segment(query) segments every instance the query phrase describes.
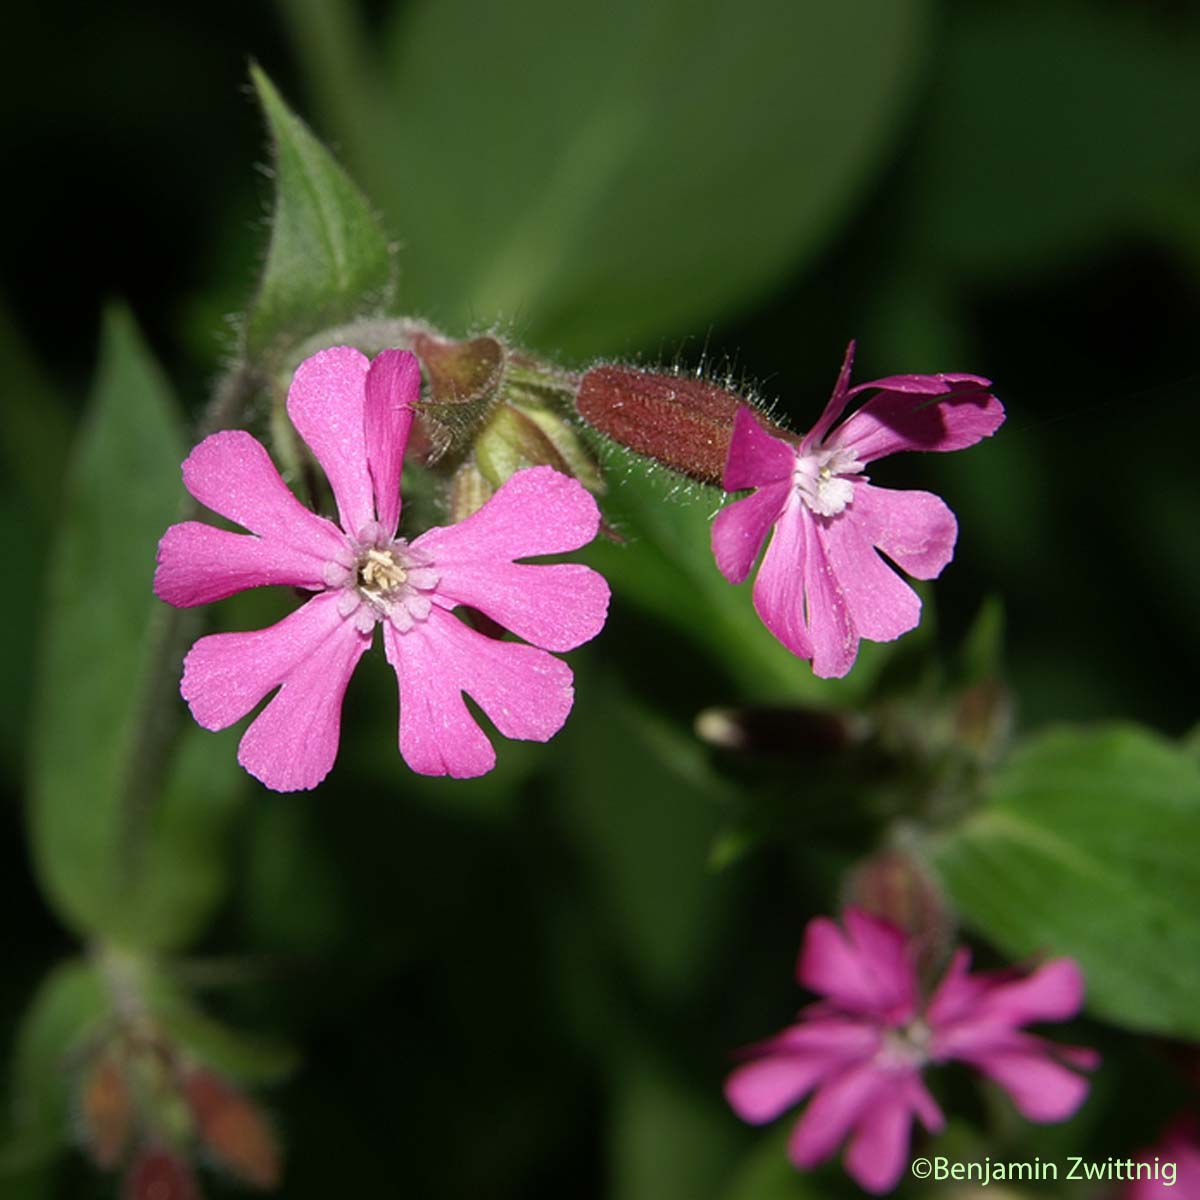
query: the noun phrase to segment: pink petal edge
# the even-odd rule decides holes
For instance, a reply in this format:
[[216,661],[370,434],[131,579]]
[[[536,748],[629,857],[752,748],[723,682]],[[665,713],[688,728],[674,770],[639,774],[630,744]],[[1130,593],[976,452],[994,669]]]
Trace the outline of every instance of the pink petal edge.
[[321,351],[304,360],[295,371],[287,396],[287,412],[294,426],[320,464],[333,490],[342,527],[352,538],[375,519],[374,498],[367,457],[364,414],[369,363],[365,355],[351,346],[336,346]]
[[420,367],[417,359],[410,351],[385,350],[370,362],[365,381],[364,431],[368,468],[373,487],[377,517],[385,536],[392,539],[397,531],[401,509],[400,483],[404,455],[414,415],[413,405],[420,395]]

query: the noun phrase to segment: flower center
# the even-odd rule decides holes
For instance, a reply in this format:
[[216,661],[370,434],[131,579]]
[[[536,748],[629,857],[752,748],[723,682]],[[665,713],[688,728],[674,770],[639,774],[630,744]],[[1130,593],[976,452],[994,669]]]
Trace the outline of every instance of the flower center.
[[793,486],[807,507],[816,514],[823,516],[833,516],[842,512],[853,498],[853,483],[843,476],[861,473],[863,466],[853,452],[837,448],[825,449],[818,448],[809,453],[798,456],[793,472]]
[[883,1055],[892,1065],[913,1066],[921,1066],[927,1061],[932,1032],[927,1024],[917,1017],[904,1027],[890,1030],[884,1036]]
[[339,611],[344,618],[352,619],[361,632],[369,633],[378,621],[386,619],[402,634],[411,630],[415,622],[423,621],[431,611],[432,597],[441,575],[423,554],[412,550],[404,539],[387,540],[374,523],[360,532],[358,538],[351,542],[353,566],[332,563],[326,564],[325,581],[330,589],[340,590]]
[[408,572],[393,550],[370,547],[357,563],[357,588],[361,596],[373,603],[380,604],[393,598],[407,581]]

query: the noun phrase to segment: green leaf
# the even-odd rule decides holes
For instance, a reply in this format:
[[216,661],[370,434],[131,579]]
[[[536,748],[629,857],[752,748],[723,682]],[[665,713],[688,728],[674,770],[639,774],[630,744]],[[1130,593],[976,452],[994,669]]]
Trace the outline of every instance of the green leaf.
[[602,500],[605,515],[627,541],[619,544],[600,538],[587,551],[588,559],[622,597],[692,637],[703,651],[715,657],[751,700],[799,700],[845,705],[867,694],[890,650],[864,641],[853,671],[843,680],[821,680],[814,675],[809,663],[791,654],[765,629],[752,604],[750,585],[731,586],[718,571],[711,551],[711,523],[722,502],[722,493],[649,466],[633,454],[611,446],[604,453],[609,490]]
[[1019,274],[1081,252],[1122,225],[1137,221],[1150,192],[1189,177],[1195,162],[1194,124],[1179,117],[1200,109],[1200,73],[1194,68],[1199,48],[1194,33],[1156,28],[1150,10],[1080,4],[1047,5],[957,5],[931,102],[932,118],[915,154],[913,178],[920,195],[910,209],[918,215],[921,256],[973,271]]
[[93,965],[79,958],[59,964],[42,982],[18,1028],[13,1056],[11,1085],[13,1121],[0,1163],[0,1171],[21,1171],[46,1160],[64,1147],[71,1133],[72,1090],[78,1073],[72,1070],[72,1056],[109,1013],[109,1000],[102,980]]
[[224,882],[219,846],[240,786],[231,748],[218,754],[210,735],[191,731],[180,741],[176,735],[182,707],[176,697],[178,658],[186,644],[188,620],[158,601],[151,590],[157,541],[180,510],[179,465],[185,450],[174,400],[127,313],[116,309],[106,318],[98,380],[69,467],[57,540],[52,550],[31,740],[29,825],[35,867],[47,897],[63,920],[84,938],[98,934],[141,948],[175,946],[187,941],[208,916]]
[[205,1064],[245,1084],[271,1084],[281,1081],[294,1072],[298,1062],[297,1054],[289,1044],[272,1037],[251,1035],[233,1029],[192,1007],[181,1004],[155,1013],[169,1034]]
[[258,67],[250,70],[273,138],[276,190],[271,236],[262,284],[244,327],[245,346],[249,357],[271,363],[299,341],[323,329],[378,309],[389,297],[393,281],[392,253],[386,236],[363,194],[309,129],[289,110],[268,78]]
[[[339,104],[346,144],[362,147],[360,167],[405,243],[405,288],[433,318],[451,324],[516,317],[531,342],[581,353],[621,349],[694,328],[760,294],[828,240],[879,166],[916,83],[928,7],[924,0],[827,0],[799,5],[790,0],[718,0],[699,11],[687,0],[576,5],[537,0],[483,6],[473,0],[430,0],[402,7],[385,67],[389,85],[377,110],[368,111],[376,93],[362,88],[359,111],[351,115]],[[350,68],[330,59],[355,53],[351,39],[336,44],[304,38],[302,46],[324,79],[345,78]],[[306,6],[291,0],[286,7],[298,23]]]
[[1018,751],[993,782],[989,803],[940,840],[934,858],[953,899],[969,922],[1006,952],[1017,958],[1038,952],[1075,957],[1087,977],[1089,1010],[1118,1024],[1137,1030],[1200,1038],[1200,855],[1200,767],[1185,751],[1135,726],[1113,726],[1095,729],[1062,728],[1040,735]]

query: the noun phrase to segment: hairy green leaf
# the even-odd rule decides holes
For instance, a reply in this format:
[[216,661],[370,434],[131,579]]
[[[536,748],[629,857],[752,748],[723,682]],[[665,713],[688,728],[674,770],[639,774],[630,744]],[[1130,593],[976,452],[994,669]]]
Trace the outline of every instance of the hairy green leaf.
[[189,622],[157,600],[151,589],[157,541],[180,510],[179,464],[185,453],[179,419],[167,385],[127,313],[116,309],[106,320],[98,379],[68,471],[58,538],[52,549],[30,752],[29,823],[35,867],[47,897],[63,920],[82,936],[104,935],[138,948],[175,946],[187,941],[208,916],[225,882],[219,846],[240,786],[231,747],[222,754],[193,730],[179,739],[178,661],[189,633]]
[[272,363],[292,345],[317,331],[377,309],[388,297],[392,284],[392,255],[388,240],[365,197],[312,132],[290,111],[266,75],[255,66],[251,74],[273,138],[276,194],[271,236],[262,283],[244,327],[245,347],[251,358]]

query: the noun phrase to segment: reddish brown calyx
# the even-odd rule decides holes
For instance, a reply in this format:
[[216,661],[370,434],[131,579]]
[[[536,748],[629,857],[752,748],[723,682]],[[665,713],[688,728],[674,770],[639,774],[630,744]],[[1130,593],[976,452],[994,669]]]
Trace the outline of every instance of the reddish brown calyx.
[[421,425],[430,445],[430,459],[435,460],[453,448],[469,443],[495,406],[504,377],[506,350],[496,337],[485,336],[459,341],[421,332],[412,338],[412,349],[420,361],[428,382],[428,398],[421,405]]
[[278,1188],[282,1172],[281,1152],[276,1138],[264,1114],[249,1098],[210,1071],[200,1068],[191,1071],[184,1080],[184,1094],[196,1124],[199,1140],[220,1163],[243,1183],[264,1190]]
[[576,400],[577,412],[593,427],[621,445],[700,482],[721,486],[736,412],[750,403],[743,395],[696,377],[649,372],[628,366],[608,365],[594,368],[583,376]]

